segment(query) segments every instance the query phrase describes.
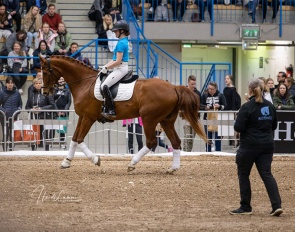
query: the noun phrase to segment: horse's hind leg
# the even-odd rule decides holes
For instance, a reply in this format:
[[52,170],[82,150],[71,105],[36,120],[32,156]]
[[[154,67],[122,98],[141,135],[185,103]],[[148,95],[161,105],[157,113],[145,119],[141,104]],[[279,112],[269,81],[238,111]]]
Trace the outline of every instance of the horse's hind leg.
[[173,148],[173,160],[172,167],[166,171],[170,174],[174,174],[173,173],[180,168],[180,153],[181,141],[176,131],[174,126],[175,120],[174,121],[168,120],[170,121],[162,121],[161,124],[167,136],[170,141]]
[[64,168],[69,168],[71,164],[71,162],[74,157],[75,152],[77,147],[78,146],[86,156],[89,159],[96,165],[100,166],[100,158],[99,156],[95,156],[88,148],[84,141],[85,136],[86,136],[94,122],[94,121],[91,120],[87,118],[79,117],[78,123],[70,145],[69,150],[67,156],[62,162],[61,167]]

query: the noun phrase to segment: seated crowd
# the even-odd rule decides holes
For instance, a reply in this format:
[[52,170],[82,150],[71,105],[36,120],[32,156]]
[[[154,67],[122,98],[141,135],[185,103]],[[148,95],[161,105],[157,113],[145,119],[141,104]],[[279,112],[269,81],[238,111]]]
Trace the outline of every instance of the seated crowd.
[[[20,13],[20,1],[16,0],[5,1],[5,0],[0,2],[0,37],[6,38],[0,51],[0,72],[9,72],[14,79],[14,83],[21,94],[23,93],[22,87],[26,82],[28,73],[36,74],[41,68],[39,56],[46,57],[53,55],[64,55],[69,56],[74,55],[74,58],[86,63],[88,65],[92,67],[89,59],[82,57],[81,53],[74,54],[78,49],[78,44],[72,41],[71,33],[67,31],[66,26],[62,19],[61,15],[57,13],[54,4],[48,4],[48,10],[46,13],[47,3],[43,0],[38,1],[30,0],[26,1],[27,12],[23,17],[23,25],[21,25],[21,21],[22,17]],[[12,20],[15,20],[15,31],[14,26]]]

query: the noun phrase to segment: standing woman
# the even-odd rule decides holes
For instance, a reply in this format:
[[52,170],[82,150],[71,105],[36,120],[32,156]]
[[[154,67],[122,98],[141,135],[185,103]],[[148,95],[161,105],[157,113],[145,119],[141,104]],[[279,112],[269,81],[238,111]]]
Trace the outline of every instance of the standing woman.
[[[209,82],[208,87],[208,91],[204,94],[202,95],[201,100],[201,105],[205,105],[205,110],[209,112],[210,112],[211,116],[212,114],[216,115],[217,114],[211,112],[214,111],[221,111],[226,109],[227,105],[226,100],[223,94],[218,91],[218,87],[217,83],[212,81],[213,82]],[[216,129],[210,131],[209,126],[205,126],[205,130],[207,133],[208,139],[213,140],[215,140],[215,151],[221,151],[221,138],[222,137],[218,136],[218,131],[214,130]],[[206,152],[211,152],[211,144],[206,144]],[[208,117],[208,113],[204,113],[204,120],[210,119]]]
[[[1,142],[4,142],[4,129],[5,123],[8,127],[7,130],[6,139],[7,143],[6,144],[6,148],[4,143],[2,143],[3,147],[3,151],[7,151],[7,144],[9,150],[12,150],[12,143],[8,143],[8,141],[12,142],[12,124],[15,120],[11,117],[16,111],[22,109],[22,101],[20,93],[19,93],[14,85],[15,83],[14,78],[10,76],[9,75],[6,79],[6,84],[3,89],[3,90],[0,91],[0,111],[4,112],[0,115],[1,123],[3,135],[3,141]],[[6,122],[4,121],[3,113],[6,115]]]
[[240,133],[240,146],[237,151],[236,160],[237,165],[241,199],[239,208],[228,213],[233,214],[252,214],[251,197],[251,187],[249,178],[254,162],[260,175],[266,188],[271,204],[272,210],[270,213],[271,216],[278,216],[283,213],[281,206],[281,199],[276,181],[271,172],[271,165],[273,157],[274,145],[273,132],[277,127],[277,117],[275,108],[271,103],[263,98],[263,88],[259,79],[255,78],[255,79],[250,80],[248,87],[249,101],[242,106],[235,122],[234,129]]
[[128,72],[128,62],[129,60],[128,45],[129,25],[125,20],[119,20],[114,26],[112,30],[116,35],[119,40],[114,50],[113,59],[108,63],[102,67],[101,72],[105,74],[107,73],[108,69],[113,69],[113,72],[109,74],[105,80],[101,85],[101,89],[103,92],[105,100],[104,112],[101,114],[106,117],[110,116],[112,117],[116,117],[115,107],[111,92],[110,92],[109,88],[122,79]]
[[275,90],[274,81],[272,78],[267,78],[265,82],[268,87],[270,91],[271,96],[273,97],[274,91]]
[[[241,98],[239,94],[233,84],[233,76],[229,75],[226,75],[225,78],[225,82],[226,86],[223,91],[223,93],[226,99],[227,106],[225,110],[228,110],[237,111],[240,109],[241,105]],[[237,143],[235,147],[238,147],[239,145],[239,135],[237,132],[235,136],[236,137]],[[235,145],[235,141],[234,140],[230,140],[229,143],[229,145]]]
[[[46,110],[52,110],[56,109],[56,106],[53,97],[53,95],[47,96],[43,95],[41,89],[43,85],[43,81],[39,78],[35,78],[33,81],[33,85],[34,87],[32,92],[30,92],[26,103],[25,109],[27,110],[31,110],[31,118],[34,119],[53,119],[52,113],[46,113]],[[49,133],[45,133],[45,139],[49,139],[52,138],[52,133],[50,130]],[[45,150],[49,151],[49,144],[46,144],[45,149]],[[41,132],[45,129],[44,128],[41,124],[40,128]]]
[[27,51],[31,48],[33,40],[34,39],[32,38],[37,39],[39,32],[42,26],[42,17],[39,13],[39,8],[36,6],[32,6],[29,11],[24,18],[24,29],[27,33]]

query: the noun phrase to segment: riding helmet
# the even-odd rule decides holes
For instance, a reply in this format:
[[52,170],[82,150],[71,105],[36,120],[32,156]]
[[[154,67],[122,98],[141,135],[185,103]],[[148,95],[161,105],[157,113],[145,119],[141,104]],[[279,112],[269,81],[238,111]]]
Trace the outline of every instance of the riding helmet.
[[124,30],[125,32],[129,32],[129,27],[128,23],[124,20],[120,20],[118,21],[117,21],[112,29],[113,32],[119,30]]

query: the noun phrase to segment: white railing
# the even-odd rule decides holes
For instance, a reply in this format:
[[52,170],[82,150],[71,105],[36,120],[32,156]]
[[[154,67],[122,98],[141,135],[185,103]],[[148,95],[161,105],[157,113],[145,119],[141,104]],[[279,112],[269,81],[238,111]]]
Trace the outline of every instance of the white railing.
[[[70,117],[64,118],[52,118],[49,116],[45,119],[33,119],[28,116],[31,111],[25,110],[20,110],[15,113],[18,119],[12,124],[12,140],[5,141],[7,130],[4,125],[4,140],[1,145],[12,143],[11,150],[63,150],[67,149],[67,145],[71,140],[75,130],[76,125],[78,121],[78,117],[73,110],[63,111],[68,113]],[[84,141],[92,152],[102,154],[126,154],[128,151],[128,134],[127,127],[123,127],[122,119],[111,123],[107,123],[103,124],[96,122],[90,130]],[[235,153],[234,144],[229,145],[232,139],[237,145],[237,140],[233,128],[235,111],[217,111],[218,120],[203,120],[204,113],[209,113],[200,111],[200,120],[206,129],[208,125],[215,125],[217,131],[213,139],[212,151],[214,151],[214,145],[221,141],[221,152]],[[279,121],[278,128],[275,132],[275,140],[282,145],[282,143],[292,145],[294,138],[294,128],[292,133],[294,122],[284,118],[281,120],[279,115]],[[175,123],[176,130],[182,142],[181,145],[184,149],[184,141],[186,138],[184,132],[184,126],[189,125],[186,121],[178,117]],[[206,152],[205,142],[196,135],[192,140],[192,152]],[[164,132],[163,132],[160,137],[166,145],[171,145]],[[157,146],[155,153],[163,153],[168,152],[165,148]],[[285,111],[277,114],[284,115],[291,119],[290,112]],[[134,134],[134,153],[137,153],[137,142]],[[62,112],[60,111],[52,110],[47,112]],[[145,145],[145,136],[143,133],[143,142]],[[294,153],[290,147],[290,153]],[[211,134],[207,130],[207,135]],[[36,128],[40,128],[38,132]]]

